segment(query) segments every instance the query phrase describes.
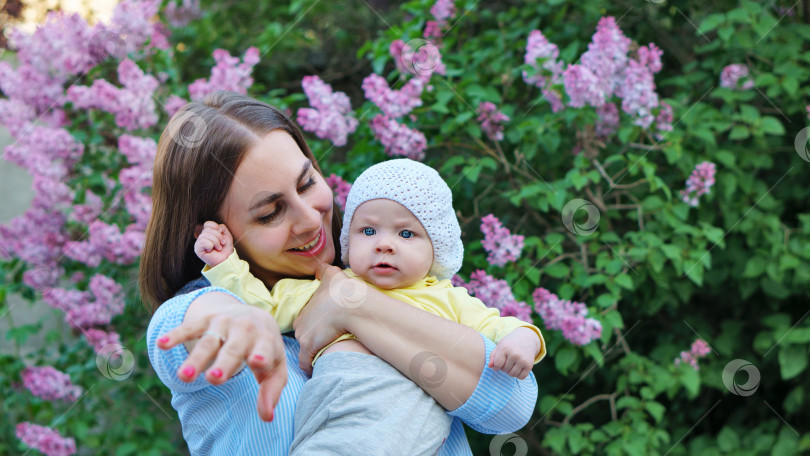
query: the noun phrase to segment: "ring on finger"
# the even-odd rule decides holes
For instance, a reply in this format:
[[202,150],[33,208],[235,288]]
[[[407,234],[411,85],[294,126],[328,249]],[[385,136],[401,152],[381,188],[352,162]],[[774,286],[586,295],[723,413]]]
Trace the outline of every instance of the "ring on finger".
[[219,340],[221,345],[225,343],[226,339],[225,337],[215,331],[211,330],[207,330],[201,337],[202,338],[209,335],[213,336]]

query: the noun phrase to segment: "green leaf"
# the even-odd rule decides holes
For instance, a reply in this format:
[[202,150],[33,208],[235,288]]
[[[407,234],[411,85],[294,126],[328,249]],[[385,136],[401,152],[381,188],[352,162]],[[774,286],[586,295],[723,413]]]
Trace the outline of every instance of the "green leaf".
[[138,445],[133,442],[125,442],[119,445],[118,445],[115,452],[115,456],[124,456],[132,454],[136,454],[138,450]]
[[785,130],[783,125],[777,118],[770,116],[766,116],[761,119],[761,127],[764,133],[774,135],[781,135],[785,134]]
[[714,29],[726,20],[723,14],[716,13],[710,15],[703,20],[698,28],[697,33],[700,34],[704,34]]
[[734,140],[740,140],[748,138],[750,135],[748,127],[740,125],[735,125],[732,129],[729,135],[729,139]]
[[808,360],[808,351],[806,346],[802,345],[782,345],[779,351],[778,357],[779,361],[782,379],[787,380],[792,378],[804,371],[807,366]]
[[615,283],[625,289],[632,290],[633,288],[633,283],[632,279],[629,275],[625,274],[621,274],[614,278]]
[[548,267],[543,267],[542,272],[552,277],[557,278],[562,278],[568,276],[569,268],[565,265],[560,263],[556,263]]
[[785,336],[783,342],[787,343],[804,344],[810,343],[810,327],[803,327],[801,328],[795,328],[789,331]]
[[656,423],[660,423],[661,420],[666,409],[663,405],[657,402],[653,401],[648,401],[644,403],[644,407],[653,418],[655,419]]
[[693,369],[692,367],[687,364],[682,365],[682,370],[681,381],[688,393],[690,397],[695,397],[699,391],[700,387],[700,378],[698,372]]
[[561,372],[567,372],[568,368],[571,367],[577,358],[577,351],[570,347],[566,346],[558,350],[554,355],[553,354],[556,369]]
[[749,259],[746,263],[745,269],[742,276],[744,278],[750,278],[757,277],[763,274],[766,265],[766,261],[763,257],[756,256]]
[[703,285],[704,268],[703,264],[697,262],[693,264],[688,266],[685,273],[688,278],[693,281],[696,285],[701,286]]
[[729,426],[725,426],[720,432],[717,437],[717,442],[720,449],[725,452],[730,452],[735,449],[739,448],[740,444],[739,438],[736,432]]

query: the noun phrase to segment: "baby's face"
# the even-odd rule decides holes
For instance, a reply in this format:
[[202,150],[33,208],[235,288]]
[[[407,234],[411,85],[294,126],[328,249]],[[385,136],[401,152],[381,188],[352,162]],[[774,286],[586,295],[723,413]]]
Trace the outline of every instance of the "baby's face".
[[349,264],[352,270],[369,283],[383,289],[403,288],[411,285],[426,276],[433,264],[433,249],[432,244],[425,230],[417,218],[401,204],[387,199],[375,199],[363,203],[356,209],[351,222],[348,241],[349,245]]

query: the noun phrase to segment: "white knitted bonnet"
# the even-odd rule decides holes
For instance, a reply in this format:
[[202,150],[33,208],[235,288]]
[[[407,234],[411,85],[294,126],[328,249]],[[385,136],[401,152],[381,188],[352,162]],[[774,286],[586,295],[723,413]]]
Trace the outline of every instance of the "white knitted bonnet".
[[426,231],[432,243],[434,256],[432,265],[428,275],[434,275],[441,279],[449,279],[460,269],[463,258],[463,245],[461,241],[461,230],[452,205],[452,192],[436,170],[422,163],[408,159],[395,159],[376,164],[365,170],[354,182],[347,197],[340,241],[342,252],[342,260],[348,267],[349,249],[348,241],[350,225],[355,211],[362,203],[376,199],[387,199],[397,202],[405,207],[419,220]]

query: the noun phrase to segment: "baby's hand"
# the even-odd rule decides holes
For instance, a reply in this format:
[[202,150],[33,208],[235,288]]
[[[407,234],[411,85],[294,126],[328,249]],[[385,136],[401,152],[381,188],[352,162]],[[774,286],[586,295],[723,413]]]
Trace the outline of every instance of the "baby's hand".
[[218,224],[212,221],[207,221],[203,226],[203,230],[198,236],[194,246],[195,254],[211,268],[215,267],[227,259],[234,251],[232,235],[224,224]]
[[502,339],[491,353],[489,367],[495,370],[503,372],[511,376],[522,380],[526,378],[530,372],[534,363],[535,358],[541,347],[539,338],[535,332],[525,327],[520,327],[513,331]]

